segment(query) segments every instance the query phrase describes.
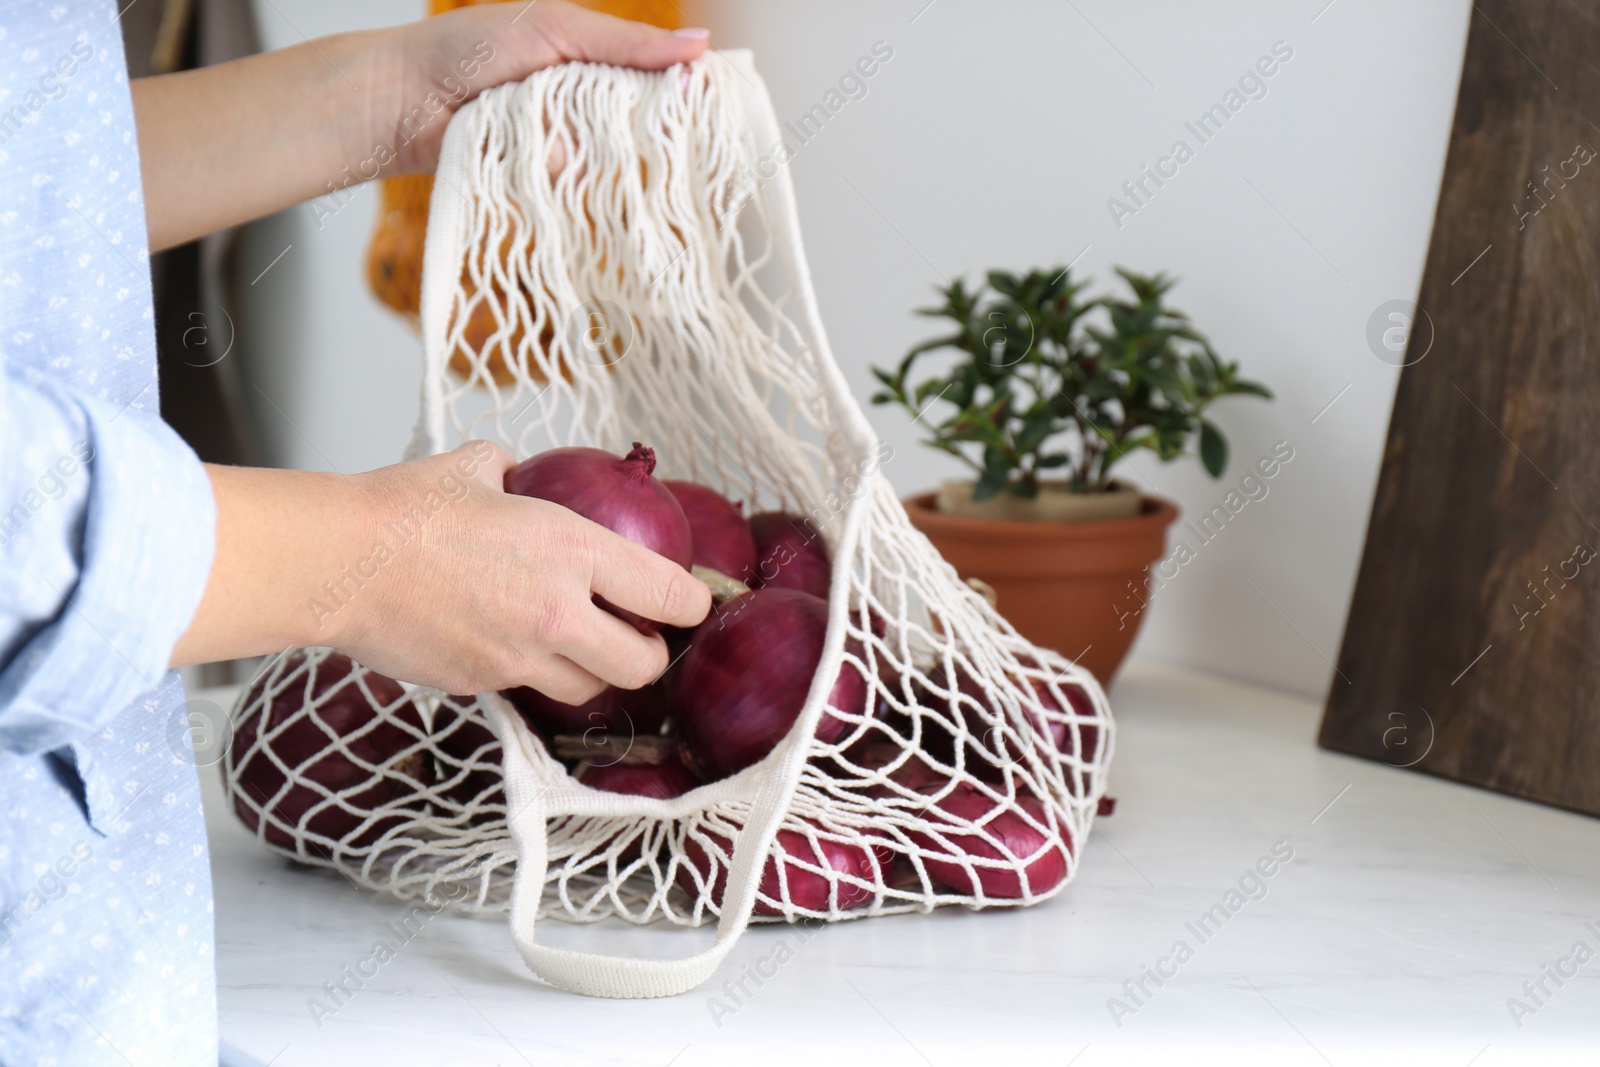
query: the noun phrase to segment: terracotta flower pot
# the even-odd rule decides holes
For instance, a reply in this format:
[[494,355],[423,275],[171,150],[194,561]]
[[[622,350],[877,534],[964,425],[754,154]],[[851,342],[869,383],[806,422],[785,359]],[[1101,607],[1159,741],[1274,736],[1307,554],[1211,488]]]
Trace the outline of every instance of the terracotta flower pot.
[[1140,514],[1130,518],[1074,522],[1001,521],[949,515],[936,510],[934,493],[925,493],[903,501],[911,521],[963,578],[976,578],[994,587],[999,612],[1028,640],[1076,659],[1107,686],[1125,657],[1143,619],[1144,577],[1150,564],[1165,554],[1167,528],[1179,517],[1176,507],[1162,498],[1145,497]]

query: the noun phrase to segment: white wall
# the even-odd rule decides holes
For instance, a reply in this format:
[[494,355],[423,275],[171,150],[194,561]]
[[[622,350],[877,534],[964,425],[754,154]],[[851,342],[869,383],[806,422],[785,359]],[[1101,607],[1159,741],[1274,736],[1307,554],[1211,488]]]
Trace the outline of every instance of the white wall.
[[[1192,460],[1165,466],[1141,456],[1123,472],[1195,513],[1217,505],[1248,464],[1285,439],[1296,457],[1153,602],[1136,652],[1312,694],[1325,691],[1354,580],[1398,370],[1376,359],[1365,341],[1369,315],[1385,301],[1416,296],[1446,147],[1469,10],[1468,0],[1301,0],[1291,3],[1160,0],[934,0],[884,2],[707,0],[716,43],[754,49],[782,120],[799,117],[880,39],[895,55],[791,163],[818,295],[835,349],[862,400],[871,392],[870,364],[889,364],[938,325],[911,315],[945,278],[1080,259],[1076,269],[1104,282],[1114,264],[1183,278],[1173,297],[1225,354],[1276,391],[1276,401],[1229,400],[1214,410],[1234,448],[1230,471],[1213,483]],[[249,293],[240,333],[260,385],[288,418],[263,403],[282,463],[359,470],[395,459],[406,442],[416,405],[417,345],[364,291],[362,258],[373,206],[368,192],[318,231],[305,207],[255,226],[246,245],[246,280],[288,244],[294,247]],[[1199,144],[1185,128],[1279,40],[1294,49],[1267,87],[1133,216],[1114,224],[1106,200],[1180,138]],[[274,0],[259,16],[268,45],[408,16],[411,4]],[[904,414],[880,407],[868,413],[898,451],[888,473],[904,492],[931,486],[957,466],[919,446]]]

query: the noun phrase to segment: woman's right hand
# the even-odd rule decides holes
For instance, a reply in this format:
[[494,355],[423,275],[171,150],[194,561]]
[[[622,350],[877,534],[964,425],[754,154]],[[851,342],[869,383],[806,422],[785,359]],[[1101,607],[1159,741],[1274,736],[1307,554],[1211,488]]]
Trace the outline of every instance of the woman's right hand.
[[675,563],[553,503],[506,494],[500,486],[512,457],[488,442],[475,441],[447,453],[350,477],[227,467],[210,467],[218,508],[217,554],[202,603],[173,656],[173,665],[254,655],[302,645],[333,645],[378,672],[458,694],[527,684],[565,703],[582,703],[608,684],[634,689],[655,679],[668,665],[665,645],[594,605],[593,596],[667,625],[686,627],[701,622],[710,608],[709,590]]

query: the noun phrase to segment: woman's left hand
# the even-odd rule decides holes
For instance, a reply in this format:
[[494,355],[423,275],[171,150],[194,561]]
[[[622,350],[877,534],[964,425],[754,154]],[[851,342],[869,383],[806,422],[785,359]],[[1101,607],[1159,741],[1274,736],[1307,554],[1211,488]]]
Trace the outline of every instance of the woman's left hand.
[[448,120],[460,106],[484,90],[506,82],[519,81],[538,70],[567,61],[586,61],[655,71],[698,58],[707,46],[704,30],[671,31],[594,12],[560,0],[480,4],[399,27],[380,45],[390,52],[379,64],[371,115],[379,124],[369,152],[388,146],[393,157],[380,166],[384,175],[434,170]]

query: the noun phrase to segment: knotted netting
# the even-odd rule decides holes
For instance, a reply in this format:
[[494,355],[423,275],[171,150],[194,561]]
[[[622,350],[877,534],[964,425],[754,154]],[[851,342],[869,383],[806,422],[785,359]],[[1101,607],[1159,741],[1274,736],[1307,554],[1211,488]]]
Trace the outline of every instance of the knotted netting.
[[[805,516],[833,559],[825,649],[794,730],[758,764],[669,800],[602,792],[580,784],[500,694],[458,697],[390,682],[328,649],[297,650],[273,660],[241,700],[226,770],[236,809],[262,840],[306,863],[333,866],[360,886],[477,911],[510,910],[513,936],[533,971],[561,987],[606,996],[666,996],[704,981],[750,920],[838,920],[951,906],[1028,905],[1055,894],[1075,873],[1105,781],[1114,731],[1102,690],[1085,670],[1022,639],[912,528],[882,469],[892,463],[845,384],[822,329],[803,252],[778,124],[748,54],[725,51],[659,74],[573,63],[486,92],[454,117],[447,134],[430,212],[421,307],[426,371],[414,456],[486,437],[520,458],[564,444],[623,452],[636,440],[654,447],[662,476],[704,483],[754,511],[780,510]],[[533,938],[536,918],[717,925],[714,944],[679,960],[624,959],[549,948]],[[869,692],[863,709],[826,706],[841,671],[859,672]],[[815,736],[830,714],[847,725],[831,742]]]

